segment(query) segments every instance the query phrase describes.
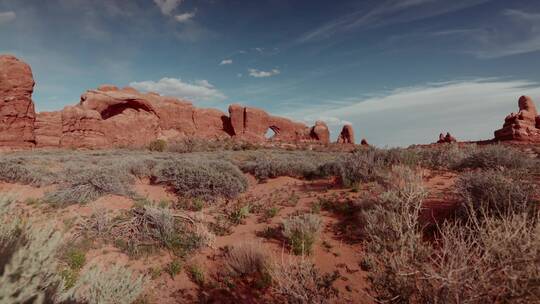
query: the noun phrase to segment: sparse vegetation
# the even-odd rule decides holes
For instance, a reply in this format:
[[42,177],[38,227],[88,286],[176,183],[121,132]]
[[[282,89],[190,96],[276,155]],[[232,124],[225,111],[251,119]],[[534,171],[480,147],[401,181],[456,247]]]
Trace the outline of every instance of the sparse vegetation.
[[258,274],[265,274],[270,266],[269,257],[262,247],[261,243],[249,242],[245,242],[231,248],[228,253],[226,258],[226,262],[229,273],[235,276],[248,276]]
[[200,198],[207,200],[213,200],[218,197],[229,199],[235,198],[239,194],[247,189],[247,181],[239,169],[227,161],[205,160],[195,159],[197,160],[178,160],[162,163],[157,178],[157,182],[170,185],[176,192],[189,197]]
[[315,214],[305,214],[301,215],[293,216],[283,220],[282,227],[283,234],[289,241],[293,253],[297,255],[308,255],[312,253],[314,244],[318,236],[321,226],[321,220],[319,216]]
[[94,200],[103,195],[109,194],[126,195],[130,195],[130,190],[128,186],[132,181],[129,177],[116,170],[99,168],[97,169],[83,170],[68,177],[65,185],[61,186],[59,189],[48,194],[45,199],[48,202],[58,205],[63,206],[74,203],[86,203]]
[[95,266],[84,272],[74,286],[63,293],[60,299],[67,300],[71,300],[93,304],[111,303],[126,304],[130,304],[136,300],[142,293],[147,279],[143,276],[135,274],[128,269],[119,265],[114,265],[106,270],[99,266]]
[[523,178],[516,180],[510,174],[499,171],[491,170],[464,173],[457,182],[457,188],[463,202],[462,208],[460,211],[461,216],[466,217],[471,214],[476,217],[481,216],[482,211],[489,216],[497,216],[502,217],[514,213],[536,212],[538,202],[533,199],[535,191],[535,186]]
[[338,274],[321,274],[312,262],[305,260],[299,261],[289,261],[276,264],[271,268],[271,276],[274,282],[271,288],[276,295],[282,297],[283,302],[303,304],[304,303],[312,303],[317,304],[330,303],[337,296],[337,292],[333,285],[334,281],[338,278]]
[[56,272],[57,264],[55,257],[61,244],[61,238],[60,233],[56,232],[52,226],[41,227],[32,225],[32,223],[20,221],[20,214],[12,207],[13,199],[5,194],[0,196],[0,303],[26,303],[30,301],[42,302],[46,299],[48,292],[55,291],[61,280]]
[[[418,217],[425,194],[420,178],[408,169],[402,168],[394,173],[395,187],[382,195],[379,203],[362,215],[366,223],[366,258],[363,262],[363,268],[370,270],[369,278],[374,292],[379,300],[397,302],[462,303],[466,302],[483,303],[500,301],[504,302],[527,303],[538,299],[540,290],[535,286],[540,270],[538,261],[540,241],[539,237],[538,212],[533,215],[521,212],[518,206],[513,213],[502,212],[495,217],[483,207],[489,205],[475,204],[480,208],[468,209],[468,222],[447,222],[439,226],[435,242],[427,241],[424,237],[423,228]],[[488,188],[484,194],[468,196],[471,200],[493,199],[490,195],[483,197],[490,191],[501,191],[498,187],[503,187],[500,179],[493,182],[494,188]],[[516,189],[511,185],[501,190],[510,196],[504,199],[513,199]],[[474,185],[475,190],[480,184],[485,184],[490,173],[476,178],[482,181]]]
[[166,141],[161,139],[159,139],[152,141],[148,146],[148,148],[150,151],[161,152],[165,151],[167,147],[167,143]]

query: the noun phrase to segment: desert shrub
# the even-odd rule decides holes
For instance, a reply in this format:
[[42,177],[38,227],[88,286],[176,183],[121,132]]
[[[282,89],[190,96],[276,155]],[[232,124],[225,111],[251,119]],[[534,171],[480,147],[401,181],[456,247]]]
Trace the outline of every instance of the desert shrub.
[[264,180],[281,176],[302,177],[308,177],[314,175],[318,167],[308,158],[299,157],[290,155],[286,157],[271,155],[261,155],[252,160],[241,165],[241,169],[245,172],[248,172],[252,174],[259,180]]
[[442,145],[437,145],[433,147],[417,148],[414,149],[419,158],[419,163],[422,167],[434,169],[452,169],[459,165],[463,160],[476,150],[476,145],[469,145],[461,147],[457,144],[444,144]]
[[296,303],[300,304],[307,303],[321,304],[326,303],[331,303],[333,299],[337,296],[337,291],[332,285],[339,276],[338,274],[321,274],[312,262],[305,260],[300,261],[290,261],[277,264],[271,267],[270,274],[273,280],[272,291],[282,299],[284,303]]
[[535,191],[534,187],[531,183],[524,179],[516,180],[506,172],[492,170],[463,173],[459,178],[456,184],[458,192],[462,199],[463,205],[459,213],[460,215],[465,217],[474,212],[476,217],[483,213],[487,213],[491,216],[501,216],[513,213],[520,213],[528,211],[534,211],[537,207],[537,202],[533,199]]
[[227,254],[226,263],[227,268],[230,274],[237,276],[246,276],[265,273],[268,269],[269,265],[269,256],[263,249],[260,243],[249,242],[245,242],[231,248]]
[[200,286],[204,286],[206,282],[206,278],[204,270],[202,267],[196,264],[193,264],[188,266],[187,270],[190,277],[193,282]]
[[495,169],[517,169],[528,170],[535,166],[535,161],[526,154],[514,148],[501,145],[490,145],[486,146],[480,147],[465,158],[455,166],[457,169],[472,168]]
[[214,236],[208,230],[206,226],[184,213],[173,213],[170,209],[147,206],[132,208],[125,217],[117,221],[112,227],[110,232],[117,244],[129,253],[133,255],[138,255],[145,246],[159,246],[167,248],[177,255],[182,256],[204,246],[210,246],[214,240]]
[[447,222],[439,226],[434,242],[427,241],[419,221],[419,214],[425,194],[422,189],[419,178],[406,169],[399,169],[396,186],[381,196],[379,203],[362,214],[362,220],[366,222],[365,258],[362,264],[369,270],[369,280],[378,300],[399,303],[485,303],[502,302],[528,303],[537,299],[540,292],[537,282],[540,266],[538,259],[540,252],[540,240],[538,214],[512,213],[494,217],[488,215],[480,220],[473,211],[469,216],[469,221]]
[[331,175],[340,177],[342,184],[347,187],[350,187],[359,182],[365,182],[382,181],[389,166],[384,154],[375,149],[362,149],[350,154],[344,155],[335,161],[324,164],[319,168],[320,175]]
[[156,181],[160,183],[164,183],[169,185],[178,193],[185,196],[190,197],[200,198],[208,200],[214,200],[219,197],[230,199],[234,198],[247,189],[247,181],[245,177],[239,169],[231,163],[226,161],[193,159],[193,160],[182,159],[162,163]]
[[69,300],[93,304],[118,304],[122,303],[129,304],[133,303],[143,291],[147,279],[143,276],[136,275],[126,268],[118,265],[114,265],[106,270],[97,266],[92,267],[83,273],[72,288],[64,292],[61,297],[62,300]]
[[167,264],[165,268],[166,272],[174,279],[175,276],[181,272],[182,268],[182,263],[180,260],[176,259],[174,259],[174,260]]
[[129,177],[122,173],[111,169],[100,168],[94,169],[86,169],[72,175],[67,183],[61,186],[59,189],[47,194],[45,198],[46,201],[61,206],[76,203],[85,203],[93,201],[102,196],[107,194],[128,195],[130,194],[129,184],[133,181]]
[[[0,259],[0,303],[26,303],[30,302],[43,303],[48,296],[56,291],[59,284],[59,278],[56,272],[56,261],[55,256],[59,248],[61,241],[60,235],[51,227],[45,227],[33,228],[30,226],[26,226],[21,229],[20,234],[15,235],[16,241],[11,243],[13,247],[7,255],[3,255]],[[8,219],[3,219],[0,225],[4,226]]]
[[22,222],[19,210],[12,205],[14,199],[3,193],[0,197],[0,303],[26,303],[30,302],[41,303],[45,300],[47,296],[55,291],[59,283],[59,278],[56,274],[56,261],[55,257],[61,244],[61,235],[51,226],[34,226],[29,222]]
[[293,216],[283,220],[282,227],[283,235],[289,240],[293,253],[297,255],[312,254],[313,246],[318,236],[321,226],[321,217],[315,214],[303,214],[301,215]]
[[166,141],[161,139],[159,139],[152,141],[148,146],[148,150],[153,151],[159,152],[163,152],[165,151],[167,147],[167,143]]
[[44,185],[52,183],[54,180],[54,175],[37,166],[32,166],[28,164],[26,160],[22,159],[16,159],[5,158],[0,160],[0,180],[7,182],[14,182],[26,184],[37,185]]

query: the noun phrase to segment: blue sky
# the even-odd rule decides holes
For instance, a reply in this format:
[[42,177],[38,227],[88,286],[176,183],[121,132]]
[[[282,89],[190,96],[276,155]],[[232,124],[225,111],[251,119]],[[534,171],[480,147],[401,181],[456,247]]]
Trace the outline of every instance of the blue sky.
[[206,0],[0,0],[0,53],[15,54],[31,64],[36,82],[34,100],[39,111],[55,110],[77,102],[84,91],[104,83],[133,87],[188,99],[203,107],[215,107],[226,110],[228,104],[235,102],[263,108],[272,113],[311,123],[317,119],[325,120],[331,127],[334,139],[342,123],[351,122],[355,128],[357,139],[364,138],[377,146],[394,146],[433,142],[440,132],[449,131],[461,140],[488,139],[509,112],[516,110],[518,97],[524,93],[540,101],[540,2],[536,0],[366,0],[362,1]]

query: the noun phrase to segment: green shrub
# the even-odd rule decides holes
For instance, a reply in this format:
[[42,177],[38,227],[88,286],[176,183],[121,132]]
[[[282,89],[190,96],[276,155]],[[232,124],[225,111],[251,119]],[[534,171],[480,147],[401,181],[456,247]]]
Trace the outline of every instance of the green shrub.
[[182,263],[180,260],[176,259],[167,264],[167,265],[165,269],[168,274],[174,279],[175,276],[181,272],[182,268]]
[[166,141],[161,139],[159,139],[152,141],[148,146],[148,148],[150,151],[163,152],[165,151],[167,147],[167,143]]
[[188,267],[188,273],[193,282],[200,286],[204,286],[206,279],[204,271],[201,267],[201,266],[194,264],[193,264]]
[[68,265],[72,270],[79,271],[84,265],[86,261],[86,256],[85,254],[82,250],[75,248],[74,249],[70,249],[66,254],[66,258]]
[[312,214],[302,214],[304,215],[293,216],[287,219],[283,220],[282,227],[283,235],[289,240],[293,253],[297,255],[308,255],[312,253],[314,244],[318,236],[321,226],[321,219],[318,215]]
[[188,197],[200,198],[207,200],[214,200],[219,197],[230,199],[234,198],[247,189],[247,179],[237,167],[226,161],[208,160],[193,159],[195,160],[182,159],[173,161],[166,162],[160,165],[160,169],[157,178],[157,182],[168,184],[178,193]]

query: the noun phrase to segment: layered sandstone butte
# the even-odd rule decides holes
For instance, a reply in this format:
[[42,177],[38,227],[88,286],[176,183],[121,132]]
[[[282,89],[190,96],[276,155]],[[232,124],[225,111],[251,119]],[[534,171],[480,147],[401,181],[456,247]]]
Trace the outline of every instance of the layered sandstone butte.
[[514,140],[519,141],[540,142],[540,116],[539,116],[535,105],[532,99],[527,96],[521,96],[518,101],[519,113],[512,113],[506,117],[503,127],[494,132],[495,140]]
[[[110,85],[103,85],[97,89],[85,91],[77,105],[67,106],[62,111],[35,113],[31,96],[33,92],[34,82],[30,66],[12,56],[0,56],[0,118],[2,122],[0,126],[0,147],[35,147],[93,148],[142,147],[157,139],[171,141],[187,138],[218,139],[232,138],[250,142],[263,142],[269,140],[290,143],[309,142],[327,144],[330,140],[330,133],[326,124],[319,120],[313,127],[285,118],[271,115],[260,109],[234,104],[229,107],[229,115],[219,110],[197,108],[189,102],[152,93],[142,93],[130,87],[120,88]],[[345,126],[350,133],[342,142],[354,142],[351,126]],[[275,135],[268,139],[267,134],[271,130]]]
[[31,69],[27,64],[12,56],[0,55],[0,146],[19,147],[29,147],[34,145],[35,141],[34,129],[35,115],[34,105],[31,96],[33,92],[34,82]]
[[342,130],[337,140],[337,143],[346,144],[353,144],[355,143],[354,136],[354,131],[351,125],[347,124],[348,125],[343,126]]

